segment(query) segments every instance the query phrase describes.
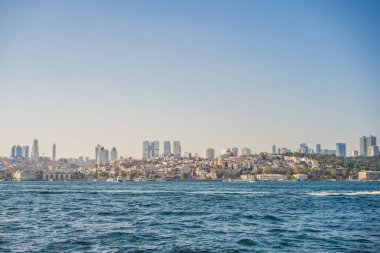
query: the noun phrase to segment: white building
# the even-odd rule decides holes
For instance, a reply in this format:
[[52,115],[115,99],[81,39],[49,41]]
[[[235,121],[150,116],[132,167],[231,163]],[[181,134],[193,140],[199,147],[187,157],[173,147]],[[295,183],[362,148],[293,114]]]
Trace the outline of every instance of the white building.
[[37,174],[33,172],[25,171],[23,171],[17,170],[13,175],[14,180],[19,181],[30,181],[37,180]]
[[306,181],[308,179],[308,175],[306,174],[295,174],[294,176],[296,180],[301,181]]
[[287,180],[287,176],[286,175],[278,174],[260,174],[256,176],[259,181],[283,181]]

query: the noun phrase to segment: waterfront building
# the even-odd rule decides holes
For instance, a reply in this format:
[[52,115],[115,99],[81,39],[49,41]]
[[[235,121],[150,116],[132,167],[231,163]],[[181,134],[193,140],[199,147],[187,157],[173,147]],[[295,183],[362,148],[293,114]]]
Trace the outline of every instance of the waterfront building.
[[283,181],[287,180],[287,176],[286,175],[278,174],[261,174],[257,175],[258,182],[259,181]]
[[316,144],[315,147],[315,154],[321,154],[322,152],[321,144]]
[[16,181],[33,181],[38,179],[38,177],[37,173],[26,171],[17,170],[13,175],[13,179]]
[[346,155],[346,144],[344,143],[337,143],[336,146],[336,155],[339,157],[345,157]]
[[117,150],[114,146],[111,151],[111,161],[116,161],[118,156],[117,155]]
[[369,146],[368,151],[368,156],[372,157],[374,156],[378,156],[379,154],[379,146]]
[[215,150],[212,148],[207,148],[205,151],[205,157],[206,159],[210,159],[210,160],[215,158]]
[[27,145],[25,146],[23,146],[22,149],[22,157],[28,159],[29,159],[29,146]]
[[299,181],[306,181],[308,179],[308,175],[306,174],[295,174],[293,175],[296,180]]
[[250,149],[246,147],[244,148],[242,148],[242,155],[246,155],[247,156],[251,155],[251,149]]
[[272,148],[272,154],[276,154],[276,145],[273,145]]
[[359,175],[359,180],[380,180],[380,171],[360,171],[358,177]]
[[181,157],[181,146],[180,141],[174,141],[173,144],[173,152],[174,156],[179,157]]
[[56,144],[53,144],[52,151],[52,161],[56,161]]
[[233,155],[234,156],[238,156],[238,148],[237,147],[233,147],[231,150],[231,152]]
[[171,142],[169,141],[164,141],[164,151],[163,155],[165,156],[169,156],[171,153]]
[[34,160],[38,160],[39,158],[39,153],[38,140],[36,139],[33,140],[32,153],[31,158]]

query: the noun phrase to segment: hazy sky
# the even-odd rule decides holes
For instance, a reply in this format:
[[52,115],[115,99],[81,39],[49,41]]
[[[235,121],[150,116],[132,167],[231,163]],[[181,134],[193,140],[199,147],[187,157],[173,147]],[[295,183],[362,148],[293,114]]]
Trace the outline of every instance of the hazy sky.
[[134,1],[0,1],[0,155],[9,156],[12,144],[31,145],[34,138],[40,141],[40,152],[50,156],[52,142],[57,143],[57,157],[93,156],[96,144],[118,148],[120,156],[142,157],[142,140],[159,140],[163,151],[163,140],[181,140],[182,150],[203,155],[205,147],[214,147],[218,151],[224,147],[250,147],[255,152],[271,150],[272,144],[293,149],[304,141],[314,148],[316,143],[321,143],[323,148],[335,149],[335,142],[346,142],[348,152],[359,147],[359,136],[372,134],[380,136],[380,1],[342,1],[338,0],[294,1],[217,0],[181,1],[138,0]]

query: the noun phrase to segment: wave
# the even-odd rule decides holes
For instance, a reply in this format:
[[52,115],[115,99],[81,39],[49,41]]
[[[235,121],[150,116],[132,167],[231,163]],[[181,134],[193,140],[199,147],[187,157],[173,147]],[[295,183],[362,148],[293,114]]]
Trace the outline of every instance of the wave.
[[271,192],[255,192],[237,191],[188,191],[190,192],[185,192],[183,193],[192,194],[209,195],[225,195],[223,194],[230,195],[255,195],[264,194],[268,194]]
[[366,195],[380,195],[380,191],[358,191],[356,192],[318,192],[306,193],[313,196],[349,196]]

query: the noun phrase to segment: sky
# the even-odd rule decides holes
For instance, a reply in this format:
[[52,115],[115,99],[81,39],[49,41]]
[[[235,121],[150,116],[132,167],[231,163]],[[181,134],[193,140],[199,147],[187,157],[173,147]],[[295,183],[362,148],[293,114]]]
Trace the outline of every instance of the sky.
[[314,148],[318,142],[325,148],[334,149],[337,142],[347,143],[347,153],[359,148],[359,136],[374,134],[380,138],[380,1],[320,0],[309,1],[241,0],[188,0],[82,1],[20,1],[0,0],[0,156],[9,156],[12,144],[31,145],[34,138],[39,139],[40,153],[50,157],[53,142],[57,144],[57,157],[95,156],[95,145],[100,144],[110,149],[115,146],[121,156],[142,157],[142,140],[159,140],[162,153],[164,140],[180,140],[183,152],[197,153],[202,156],[206,148],[213,147],[217,152],[224,147],[249,147],[254,152],[271,151],[272,144],[293,149],[303,142]]

